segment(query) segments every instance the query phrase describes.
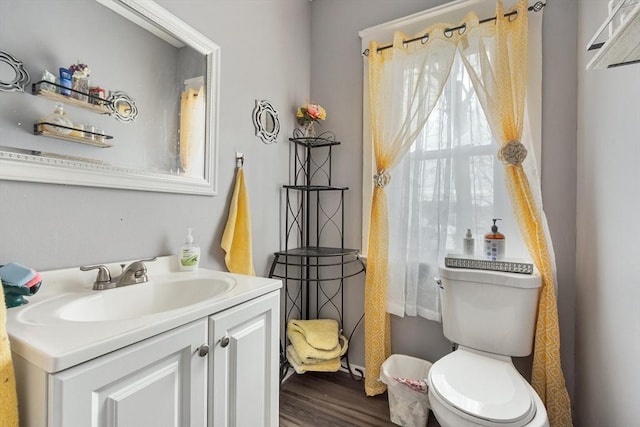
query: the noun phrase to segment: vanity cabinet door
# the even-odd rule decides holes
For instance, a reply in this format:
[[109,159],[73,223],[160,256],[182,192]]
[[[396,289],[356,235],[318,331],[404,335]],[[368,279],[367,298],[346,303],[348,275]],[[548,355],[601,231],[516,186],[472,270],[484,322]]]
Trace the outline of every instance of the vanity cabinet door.
[[278,404],[279,382],[278,366],[279,318],[279,291],[275,291],[210,317],[210,345],[213,351],[210,355],[209,414],[209,427],[243,427],[278,426]]
[[50,376],[49,391],[49,427],[56,427],[202,427],[206,426],[207,356],[200,356],[198,348],[207,341],[207,319],[202,319]]

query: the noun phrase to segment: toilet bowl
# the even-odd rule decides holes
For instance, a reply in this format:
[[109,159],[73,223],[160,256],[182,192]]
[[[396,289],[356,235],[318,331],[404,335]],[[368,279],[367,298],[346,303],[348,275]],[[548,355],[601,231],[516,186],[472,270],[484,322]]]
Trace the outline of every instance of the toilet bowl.
[[430,406],[441,427],[549,427],[546,410],[540,398],[527,381],[521,376],[512,363],[512,356],[523,357],[531,353],[535,324],[538,296],[541,279],[537,272],[532,275],[441,267],[439,282],[441,291],[443,332],[446,337],[459,346],[455,351],[438,360],[432,365],[427,378],[429,387],[428,396]]
[[431,368],[428,375],[429,395],[429,404],[441,427],[474,427],[478,426],[497,427],[549,427],[547,413],[541,400],[531,386],[518,372],[508,357],[479,352],[472,349],[460,347],[456,351],[438,360]]

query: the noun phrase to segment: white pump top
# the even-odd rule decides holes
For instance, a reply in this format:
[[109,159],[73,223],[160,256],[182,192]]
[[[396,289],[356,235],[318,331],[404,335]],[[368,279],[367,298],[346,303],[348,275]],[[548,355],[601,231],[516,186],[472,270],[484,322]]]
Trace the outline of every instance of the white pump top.
[[188,233],[186,239],[186,243],[190,243],[189,244],[193,243],[194,239],[192,233],[192,228],[188,228],[187,231]]

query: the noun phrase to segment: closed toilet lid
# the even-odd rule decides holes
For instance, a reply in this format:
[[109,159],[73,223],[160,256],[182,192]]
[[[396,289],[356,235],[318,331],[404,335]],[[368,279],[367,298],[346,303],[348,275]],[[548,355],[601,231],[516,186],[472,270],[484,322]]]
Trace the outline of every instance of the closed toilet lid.
[[438,395],[451,406],[473,417],[488,421],[487,425],[499,424],[506,425],[523,425],[530,421],[535,415],[536,410],[531,388],[510,362],[497,359],[469,351],[459,349],[439,360],[430,368],[429,375],[430,391]]

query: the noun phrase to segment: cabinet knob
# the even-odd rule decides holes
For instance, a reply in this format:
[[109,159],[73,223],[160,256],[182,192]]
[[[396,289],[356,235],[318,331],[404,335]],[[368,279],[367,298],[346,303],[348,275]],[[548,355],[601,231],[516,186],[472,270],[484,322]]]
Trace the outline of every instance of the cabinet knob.
[[198,354],[200,357],[204,357],[208,355],[209,351],[209,346],[206,344],[202,344],[198,349]]
[[220,346],[224,348],[228,346],[230,341],[229,337],[225,336],[220,339]]

